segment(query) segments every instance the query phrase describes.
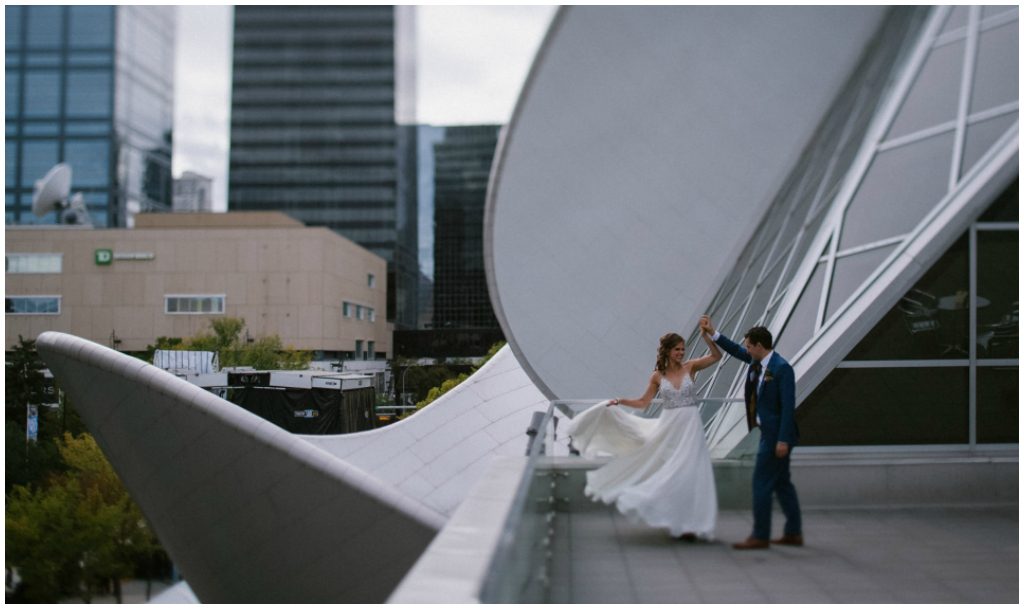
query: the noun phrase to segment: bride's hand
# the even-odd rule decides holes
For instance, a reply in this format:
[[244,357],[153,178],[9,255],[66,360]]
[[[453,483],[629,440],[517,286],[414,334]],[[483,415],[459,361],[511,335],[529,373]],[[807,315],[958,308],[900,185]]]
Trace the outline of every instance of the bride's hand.
[[617,399],[612,399],[608,402],[607,406],[614,406],[619,404],[620,400],[616,398]]

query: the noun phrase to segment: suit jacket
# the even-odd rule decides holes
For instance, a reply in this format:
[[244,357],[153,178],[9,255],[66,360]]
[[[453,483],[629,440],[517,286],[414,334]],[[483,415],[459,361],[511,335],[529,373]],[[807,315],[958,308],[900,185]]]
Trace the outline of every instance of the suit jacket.
[[[791,365],[778,352],[773,352],[764,372],[763,380],[758,389],[756,407],[763,438],[772,444],[781,441],[793,446],[798,443],[799,434],[795,419],[795,375]],[[732,356],[745,362],[749,365],[753,359],[746,349],[720,334],[716,343]]]

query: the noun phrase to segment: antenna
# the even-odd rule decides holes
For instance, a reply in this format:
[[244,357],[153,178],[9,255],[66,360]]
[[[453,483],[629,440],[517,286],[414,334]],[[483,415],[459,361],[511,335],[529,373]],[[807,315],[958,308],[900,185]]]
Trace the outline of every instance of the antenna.
[[32,201],[32,212],[38,217],[42,217],[51,212],[57,212],[61,224],[91,225],[91,218],[84,203],[84,199],[81,193],[76,193],[69,199],[72,174],[72,168],[67,163],[59,163],[49,170],[43,178],[35,182],[35,186]]

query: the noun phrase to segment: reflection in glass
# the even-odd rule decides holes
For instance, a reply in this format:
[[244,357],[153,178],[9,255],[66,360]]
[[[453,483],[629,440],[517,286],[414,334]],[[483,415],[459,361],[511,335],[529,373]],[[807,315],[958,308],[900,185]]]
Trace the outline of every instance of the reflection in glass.
[[977,354],[979,358],[1019,358],[1019,233],[1015,231],[977,231],[977,284],[978,288],[977,337]]
[[1019,366],[993,368],[979,367],[977,373],[977,442],[982,443],[1019,443]]
[[902,360],[965,359],[968,342],[967,324],[969,311],[966,307],[968,283],[968,241],[964,235],[943,256],[864,338],[847,356],[846,360]]
[[839,368],[833,371],[798,408],[797,416],[802,446],[930,444],[964,444],[968,442],[968,368]]

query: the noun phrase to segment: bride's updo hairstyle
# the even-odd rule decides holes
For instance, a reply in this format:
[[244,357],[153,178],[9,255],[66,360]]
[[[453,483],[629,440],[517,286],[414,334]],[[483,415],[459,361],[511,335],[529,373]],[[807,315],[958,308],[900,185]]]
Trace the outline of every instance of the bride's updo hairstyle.
[[661,337],[657,355],[656,370],[663,374],[666,372],[669,360],[669,355],[672,349],[680,343],[685,343],[684,337],[676,333],[668,333]]

